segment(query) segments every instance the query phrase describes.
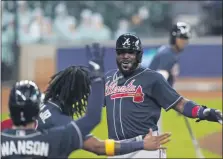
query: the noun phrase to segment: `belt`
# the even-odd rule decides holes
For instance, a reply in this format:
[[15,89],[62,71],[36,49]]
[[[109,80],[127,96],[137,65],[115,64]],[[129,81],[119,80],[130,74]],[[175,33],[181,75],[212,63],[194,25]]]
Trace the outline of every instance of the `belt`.
[[147,135],[140,135],[129,139],[119,140],[119,141],[123,142],[127,142],[138,141],[142,141],[145,137]]
[[140,136],[136,136],[135,139],[137,141],[141,141],[147,136],[145,135],[138,135]]

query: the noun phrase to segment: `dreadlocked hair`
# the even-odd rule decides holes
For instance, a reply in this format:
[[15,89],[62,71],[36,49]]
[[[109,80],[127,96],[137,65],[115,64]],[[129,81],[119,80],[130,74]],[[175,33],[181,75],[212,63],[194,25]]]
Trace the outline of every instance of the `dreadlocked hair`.
[[53,100],[57,100],[60,104],[63,113],[69,116],[77,115],[79,118],[79,115],[82,116],[86,109],[87,104],[87,100],[90,93],[90,84],[89,71],[87,67],[81,66],[71,66],[63,70],[52,76],[47,89],[46,88],[44,102],[48,101],[49,99]]

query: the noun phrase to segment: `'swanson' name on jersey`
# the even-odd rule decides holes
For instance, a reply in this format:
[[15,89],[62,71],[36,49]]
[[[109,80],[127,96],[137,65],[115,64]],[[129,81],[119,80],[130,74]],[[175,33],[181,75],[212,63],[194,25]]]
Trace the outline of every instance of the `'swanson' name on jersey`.
[[26,141],[22,141],[18,140],[17,142],[11,141],[7,141],[2,143],[1,146],[2,156],[19,155],[28,155],[43,156],[47,157],[49,152],[49,143],[42,142],[38,141],[29,141],[31,140]]

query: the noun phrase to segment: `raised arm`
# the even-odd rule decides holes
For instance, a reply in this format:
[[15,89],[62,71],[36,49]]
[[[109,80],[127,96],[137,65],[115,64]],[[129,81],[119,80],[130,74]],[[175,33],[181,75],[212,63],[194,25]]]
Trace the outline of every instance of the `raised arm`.
[[88,134],[100,123],[101,119],[101,115],[102,109],[104,102],[104,86],[102,78],[97,78],[97,80],[92,83],[92,90],[88,100],[88,103],[86,112],[85,116],[84,116],[76,121],[76,123],[78,126],[82,134],[82,136],[86,136]]

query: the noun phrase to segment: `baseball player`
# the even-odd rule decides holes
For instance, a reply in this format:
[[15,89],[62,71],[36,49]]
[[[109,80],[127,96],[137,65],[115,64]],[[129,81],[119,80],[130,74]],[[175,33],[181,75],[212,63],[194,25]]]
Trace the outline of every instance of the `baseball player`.
[[[185,98],[176,92],[167,82],[161,74],[148,68],[140,67],[143,51],[140,38],[135,35],[127,33],[120,36],[116,42],[116,60],[118,69],[109,71],[105,76],[105,103],[107,110],[108,131],[110,139],[119,140],[130,140],[134,139],[138,141],[143,139],[148,129],[152,128],[154,136],[158,134],[158,129],[157,122],[160,117],[161,107],[167,111],[173,109],[176,111],[189,118],[196,118],[198,121],[203,120],[218,122],[219,118],[222,117],[222,113],[218,110],[213,109],[202,106],[190,100]],[[161,150],[149,151],[140,150],[136,152],[125,155],[114,156],[120,158],[166,158],[165,151],[161,152]]]
[[[12,120],[11,119],[10,117],[9,119],[7,119],[1,122],[1,130],[8,129],[8,128],[12,128],[13,124]],[[45,94],[43,93],[41,93],[41,102],[43,102],[44,97],[45,99]]]
[[[45,131],[41,131],[35,130],[35,121],[38,116],[40,108],[41,96],[39,89],[35,83],[31,81],[25,80],[16,83],[11,90],[9,98],[9,104],[10,116],[14,126],[10,129],[6,129],[1,132],[1,158],[4,159],[37,158],[52,158],[56,157],[63,158],[67,158],[70,153],[74,150],[80,149],[83,144],[83,140],[82,135],[86,135],[100,122],[100,118],[101,105],[88,105],[86,113],[84,117],[76,121],[77,122],[71,121],[66,125]],[[95,114],[95,110],[99,112]],[[101,82],[96,82],[101,84]],[[100,100],[100,97],[97,99]],[[89,121],[91,122],[89,125]]]
[[163,76],[168,82],[172,87],[174,83],[179,74],[179,63],[178,65],[179,54],[184,50],[185,46],[187,46],[189,38],[191,37],[191,29],[189,25],[187,23],[183,22],[179,22],[175,24],[174,24],[170,32],[170,45],[162,46],[159,48],[157,53],[151,62],[149,68],[153,70],[155,70],[162,74]]

